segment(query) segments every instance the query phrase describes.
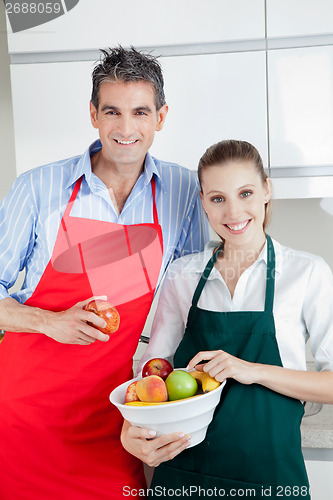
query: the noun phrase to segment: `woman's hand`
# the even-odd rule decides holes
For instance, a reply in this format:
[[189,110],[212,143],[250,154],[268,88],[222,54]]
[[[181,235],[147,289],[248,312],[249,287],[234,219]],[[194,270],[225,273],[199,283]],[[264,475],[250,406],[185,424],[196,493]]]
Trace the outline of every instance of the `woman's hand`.
[[[194,356],[189,363],[187,369],[191,369],[195,367],[198,371],[203,371],[207,373],[221,383],[228,378],[232,378],[243,384],[248,384],[257,383],[259,372],[261,365],[256,363],[251,363],[233,356],[222,350],[217,350],[215,351],[201,351]],[[198,365],[202,360],[209,360],[204,364]]]
[[105,320],[96,315],[95,313],[83,310],[84,306],[93,300],[99,299],[106,300],[106,296],[100,296],[98,297],[92,297],[83,301],[79,302],[69,309],[64,311],[58,312],[44,311],[42,328],[41,332],[60,343],[69,344],[89,345],[97,340],[104,342],[108,341],[110,336],[101,332],[96,328],[88,324],[88,322],[98,327],[104,328],[106,324]]
[[190,445],[190,435],[185,435],[182,433],[176,433],[164,435],[154,439],[156,432],[151,430],[137,427],[124,420],[124,422],[121,434],[121,442],[124,448],[130,453],[151,467],[156,467],[161,463],[172,459]]

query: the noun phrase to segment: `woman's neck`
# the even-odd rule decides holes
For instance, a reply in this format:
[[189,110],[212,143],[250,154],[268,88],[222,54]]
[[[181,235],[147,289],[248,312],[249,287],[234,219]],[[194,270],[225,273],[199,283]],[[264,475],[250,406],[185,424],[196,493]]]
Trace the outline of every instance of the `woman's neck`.
[[216,262],[215,266],[222,276],[229,290],[231,297],[233,297],[236,286],[239,279],[243,272],[248,268],[256,261],[266,242],[266,237],[264,233],[263,236],[255,245],[240,247],[236,247],[225,242],[222,250]]
[[224,242],[223,251],[220,255],[218,259],[222,259],[227,263],[231,265],[235,264],[246,265],[246,264],[250,265],[256,261],[264,246],[266,242],[266,236],[264,232],[256,241],[247,246],[236,246],[231,244],[227,241]]

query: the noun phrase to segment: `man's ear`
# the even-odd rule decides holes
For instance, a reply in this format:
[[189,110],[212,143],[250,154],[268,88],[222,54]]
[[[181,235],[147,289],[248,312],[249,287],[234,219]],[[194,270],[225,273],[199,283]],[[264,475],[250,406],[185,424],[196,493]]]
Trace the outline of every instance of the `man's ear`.
[[158,121],[155,130],[158,131],[162,130],[163,127],[165,122],[168,111],[168,107],[166,104],[160,108],[157,113],[158,119]]
[[98,124],[97,115],[97,110],[94,105],[90,101],[90,115],[92,126],[97,129],[99,128]]

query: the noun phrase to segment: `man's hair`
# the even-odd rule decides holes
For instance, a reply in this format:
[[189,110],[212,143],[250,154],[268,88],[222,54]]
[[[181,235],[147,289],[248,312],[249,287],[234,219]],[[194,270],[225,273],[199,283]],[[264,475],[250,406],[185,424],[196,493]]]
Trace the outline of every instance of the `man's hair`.
[[155,57],[150,54],[145,54],[137,50],[131,46],[130,49],[125,49],[121,46],[110,48],[105,50],[101,49],[103,57],[95,67],[92,74],[92,89],[91,102],[98,111],[99,103],[99,90],[102,83],[112,81],[132,82],[145,81],[153,84],[155,93],[155,99],[156,109],[158,110],[165,104],[164,85],[162,70],[160,64]]

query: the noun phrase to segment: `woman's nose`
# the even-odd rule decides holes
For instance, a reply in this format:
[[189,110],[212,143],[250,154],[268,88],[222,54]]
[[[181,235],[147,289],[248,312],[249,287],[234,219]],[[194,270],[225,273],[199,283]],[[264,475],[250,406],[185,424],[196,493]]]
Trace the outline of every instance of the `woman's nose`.
[[230,222],[237,222],[240,214],[240,205],[238,201],[230,200],[229,201],[227,204],[227,215],[230,220]]

